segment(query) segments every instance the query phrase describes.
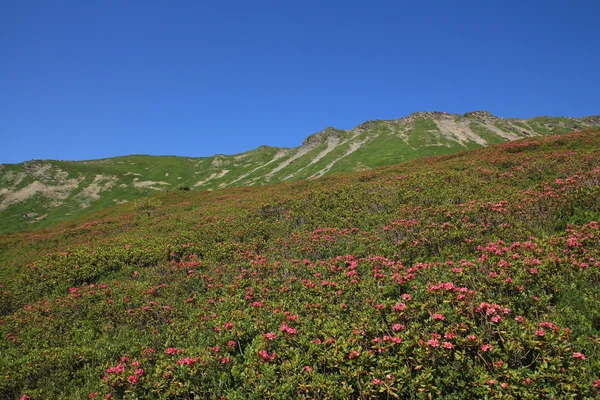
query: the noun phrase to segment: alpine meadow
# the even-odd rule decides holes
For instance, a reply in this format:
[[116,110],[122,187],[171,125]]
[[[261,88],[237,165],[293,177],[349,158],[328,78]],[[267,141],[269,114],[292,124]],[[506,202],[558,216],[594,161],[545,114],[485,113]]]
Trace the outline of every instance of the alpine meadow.
[[[168,190],[100,209],[41,229],[16,230],[5,224],[0,246],[0,399],[221,399],[346,398],[350,399],[595,398],[600,397],[600,132],[599,128],[542,136],[538,134],[503,143],[370,169],[265,185],[203,190]],[[323,154],[326,139],[314,148],[314,154]],[[237,175],[252,178],[253,165]],[[91,178],[107,174],[98,166]]]

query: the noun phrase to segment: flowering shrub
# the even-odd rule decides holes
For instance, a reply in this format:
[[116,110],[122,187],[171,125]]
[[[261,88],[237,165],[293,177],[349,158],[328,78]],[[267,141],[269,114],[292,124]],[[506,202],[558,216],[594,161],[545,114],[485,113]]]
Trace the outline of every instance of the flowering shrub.
[[133,204],[128,215],[112,215],[72,227],[0,237],[0,397],[32,399],[61,398],[165,399],[234,398],[596,398],[600,396],[600,202],[600,131],[592,131],[526,141],[356,174],[272,187],[237,189],[208,193],[163,193],[147,207]]

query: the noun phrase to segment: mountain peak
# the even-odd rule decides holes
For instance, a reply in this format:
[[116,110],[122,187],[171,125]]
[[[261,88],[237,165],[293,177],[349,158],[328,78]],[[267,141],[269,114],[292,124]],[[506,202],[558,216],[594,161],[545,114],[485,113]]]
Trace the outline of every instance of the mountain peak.
[[488,120],[497,120],[502,118],[500,118],[495,116],[487,111],[483,110],[478,110],[476,111],[468,112],[464,114],[464,117],[468,117],[481,119]]
[[331,126],[321,131],[307,137],[304,141],[302,145],[304,146],[313,145],[318,145],[326,142],[330,137],[339,138],[342,136],[340,132],[343,132]]

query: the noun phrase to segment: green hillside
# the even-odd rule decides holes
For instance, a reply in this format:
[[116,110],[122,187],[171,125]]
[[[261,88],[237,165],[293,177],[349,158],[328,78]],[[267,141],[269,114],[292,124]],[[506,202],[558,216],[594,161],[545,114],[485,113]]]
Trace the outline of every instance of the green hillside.
[[[114,199],[131,200],[43,230],[0,235],[0,399],[73,399],[96,398],[129,399],[410,399],[555,398],[594,399],[600,394],[600,129],[525,139],[358,172],[346,171],[397,162],[413,153],[390,150],[399,142],[391,121],[378,121],[350,132],[330,130],[308,139],[312,160],[325,151],[328,141],[339,140],[335,164],[320,159],[312,164],[288,154],[278,158],[299,164],[296,170],[283,166],[270,182],[283,181],[294,171],[307,178],[328,167],[322,178],[260,186],[186,191],[144,190],[155,195],[140,200],[119,185],[153,181],[158,189],[207,178],[197,173],[220,159],[222,169],[234,156],[195,160],[133,156],[86,163],[52,163],[46,174],[67,183],[83,174],[93,183],[97,175],[116,176]],[[454,144],[427,119],[417,116],[401,140],[407,147],[455,152]],[[247,156],[267,164],[280,149],[260,148]],[[248,166],[239,182],[267,182],[266,175]],[[495,130],[480,126],[480,138],[491,144]],[[497,121],[515,135],[521,121]],[[342,142],[346,135],[355,135],[362,147]],[[526,123],[548,129],[547,118]],[[78,186],[65,199],[74,199],[85,190]],[[23,187],[41,179],[32,173]],[[474,124],[466,115],[455,121]],[[210,183],[215,189],[226,174]],[[56,207],[72,212],[67,202]],[[118,203],[101,197],[93,202]],[[461,148],[477,147],[469,141]]]
[[46,160],[42,161],[31,161],[16,165],[0,165],[0,232],[13,232],[51,226],[119,203],[128,202],[163,191],[184,190],[212,190],[225,188],[271,184],[316,178],[336,173],[357,171],[395,164],[420,157],[447,154],[534,136],[563,133],[600,126],[600,117],[572,118],[556,118],[542,117],[525,120],[497,118],[486,112],[476,112],[459,115],[426,112],[390,121],[369,121],[350,130],[328,128],[307,138],[300,147],[285,149],[263,146],[248,152],[231,156],[219,155],[203,158],[135,155],[98,160],[71,162]]

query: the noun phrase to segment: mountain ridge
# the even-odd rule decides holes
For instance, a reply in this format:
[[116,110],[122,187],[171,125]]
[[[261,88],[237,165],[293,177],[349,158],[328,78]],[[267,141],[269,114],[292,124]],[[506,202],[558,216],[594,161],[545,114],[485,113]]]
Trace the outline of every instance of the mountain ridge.
[[416,112],[394,120],[368,120],[350,129],[340,129],[330,126],[307,137],[300,146],[285,148],[263,145],[248,151],[231,155],[217,154],[207,157],[157,156],[138,154],[79,161],[45,160],[32,160],[17,164],[0,164],[0,232],[20,230],[36,226],[42,227],[115,204],[135,200],[163,190],[213,190],[228,187],[258,185],[317,178],[334,173],[357,171],[395,164],[424,156],[441,155],[530,137],[564,133],[600,126],[600,115],[577,118],[562,117],[500,118],[486,111],[479,110],[460,115],[437,111]]

